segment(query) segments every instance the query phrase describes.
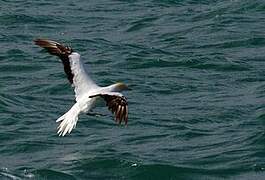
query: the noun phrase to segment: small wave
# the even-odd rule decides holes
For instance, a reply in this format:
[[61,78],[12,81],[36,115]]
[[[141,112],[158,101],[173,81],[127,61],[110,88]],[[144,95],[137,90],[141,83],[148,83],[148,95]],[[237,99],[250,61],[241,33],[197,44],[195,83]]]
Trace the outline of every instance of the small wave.
[[131,32],[143,29],[144,28],[150,27],[152,24],[150,23],[158,19],[157,17],[147,17],[149,18],[144,18],[134,22],[132,24],[126,31],[129,32]]
[[230,48],[247,47],[252,47],[261,46],[265,44],[265,38],[257,37],[253,37],[255,38],[249,38],[237,40],[225,40],[227,41],[220,42],[209,44],[199,46],[199,48],[218,48],[223,49]]
[[31,173],[34,174],[35,178],[38,179],[42,180],[43,178],[43,180],[50,179],[58,179],[69,180],[73,180],[77,179],[73,176],[67,173],[53,170],[47,169],[39,169],[41,170],[36,170]]
[[73,176],[67,173],[53,170],[47,169],[29,170],[25,169],[21,171],[18,175],[18,173],[11,172],[9,169],[5,168],[2,168],[2,170],[0,170],[0,179],[3,180],[19,180],[36,179],[41,180],[54,179],[73,180],[77,179]]
[[36,23],[36,24],[41,23],[60,24],[65,23],[62,19],[60,21],[60,17],[56,16],[56,19],[55,16],[50,16],[52,15],[47,16],[41,15],[37,16],[33,16],[22,14],[12,14],[8,15],[4,15],[0,16],[0,23],[2,23],[2,25],[13,25],[14,23],[18,24],[33,23],[33,24]]
[[3,172],[0,172],[0,176],[2,180],[5,179],[18,180],[22,180],[22,178],[18,177],[18,176]]
[[1,168],[0,173],[0,179],[3,180],[22,180],[22,177],[19,176],[11,172],[10,172],[8,168]]
[[129,61],[137,61],[132,63],[135,63],[129,67],[127,68],[130,69],[141,69],[154,68],[177,67],[187,67],[191,68],[209,70],[222,71],[246,71],[250,69],[246,66],[239,64],[233,63],[232,65],[231,63],[223,64],[204,62],[200,62],[200,60],[191,60],[175,61],[171,61],[159,59],[155,60],[155,59],[146,60],[143,62],[139,62],[137,58],[130,58]]

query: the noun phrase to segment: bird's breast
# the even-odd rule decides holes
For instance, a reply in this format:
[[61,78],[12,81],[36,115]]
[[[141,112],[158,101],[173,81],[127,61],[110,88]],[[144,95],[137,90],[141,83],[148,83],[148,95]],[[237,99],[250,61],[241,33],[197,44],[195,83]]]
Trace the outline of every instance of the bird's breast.
[[86,97],[88,98],[83,97],[85,98],[79,99],[78,103],[80,108],[82,112],[87,112],[93,108],[95,104],[96,100],[96,98],[92,98]]

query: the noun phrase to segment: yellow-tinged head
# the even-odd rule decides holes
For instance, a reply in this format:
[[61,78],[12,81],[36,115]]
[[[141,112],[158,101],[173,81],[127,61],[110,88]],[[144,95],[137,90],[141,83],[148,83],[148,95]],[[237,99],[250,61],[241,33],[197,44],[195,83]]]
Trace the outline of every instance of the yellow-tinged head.
[[118,91],[131,90],[127,85],[121,82],[116,83],[114,84],[115,86],[115,90]]

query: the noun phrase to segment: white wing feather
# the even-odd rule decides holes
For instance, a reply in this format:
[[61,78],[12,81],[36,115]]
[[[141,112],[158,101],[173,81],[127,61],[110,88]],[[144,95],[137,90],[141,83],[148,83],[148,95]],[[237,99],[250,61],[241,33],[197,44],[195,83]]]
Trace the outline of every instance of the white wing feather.
[[85,94],[89,91],[93,89],[93,91],[99,87],[88,75],[84,67],[84,65],[81,59],[79,54],[74,52],[70,56],[69,54],[69,59],[71,70],[74,76],[73,77],[73,82],[76,100],[77,101]]

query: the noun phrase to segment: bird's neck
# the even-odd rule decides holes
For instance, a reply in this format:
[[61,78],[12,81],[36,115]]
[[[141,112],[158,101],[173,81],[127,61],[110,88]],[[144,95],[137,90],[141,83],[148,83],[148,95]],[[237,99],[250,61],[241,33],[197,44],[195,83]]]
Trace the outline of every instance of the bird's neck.
[[118,84],[114,84],[107,86],[106,89],[112,92],[121,92],[121,89],[120,89]]

